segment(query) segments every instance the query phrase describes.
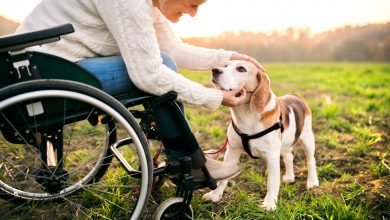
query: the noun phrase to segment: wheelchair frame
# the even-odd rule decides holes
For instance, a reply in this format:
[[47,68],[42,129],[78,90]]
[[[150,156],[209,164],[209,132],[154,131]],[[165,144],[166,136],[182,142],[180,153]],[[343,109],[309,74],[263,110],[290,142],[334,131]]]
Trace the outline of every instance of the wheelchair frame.
[[[96,184],[106,173],[114,157],[127,173],[127,178],[141,179],[139,192],[136,196],[137,203],[130,214],[130,219],[140,219],[144,211],[151,192],[153,177],[162,176],[169,177],[177,186],[176,198],[164,202],[155,217],[157,219],[193,219],[191,204],[193,190],[206,187],[215,188],[217,183],[209,176],[207,169],[202,167],[210,181],[196,185],[191,174],[191,158],[187,157],[178,162],[168,162],[164,167],[153,168],[147,138],[159,138],[156,127],[150,124],[152,110],[162,103],[174,101],[177,97],[177,93],[171,92],[159,97],[140,92],[126,93],[113,97],[102,91],[100,83],[97,78],[81,67],[63,58],[39,52],[26,51],[25,48],[60,40],[60,36],[66,34],[74,32],[71,23],[61,26],[39,31],[0,38],[0,128],[2,136],[10,145],[11,149],[14,144],[26,146],[35,146],[34,150],[40,153],[38,161],[40,165],[39,172],[35,173],[33,178],[37,183],[37,191],[43,192],[32,193],[36,198],[6,183],[16,181],[6,177],[6,171],[3,172],[0,165],[0,197],[6,197],[5,201],[25,200],[30,201],[51,201],[59,198],[67,201],[66,197],[83,190],[83,186]],[[107,135],[101,154],[91,170],[86,175],[71,186],[66,186],[68,180],[74,173],[66,171],[64,155],[65,133],[63,126],[74,123],[86,120],[91,127],[100,124],[105,127]],[[123,147],[134,143],[140,161],[137,168],[128,161],[126,153],[121,151]],[[118,140],[120,130],[118,124],[128,134],[122,139]],[[139,105],[148,106],[143,110],[129,110],[128,108]],[[0,141],[0,147],[8,144]],[[146,137],[145,132],[154,134]],[[133,116],[140,119],[140,123],[136,121]],[[0,156],[6,157],[0,151]],[[36,133],[40,135],[38,139]]]

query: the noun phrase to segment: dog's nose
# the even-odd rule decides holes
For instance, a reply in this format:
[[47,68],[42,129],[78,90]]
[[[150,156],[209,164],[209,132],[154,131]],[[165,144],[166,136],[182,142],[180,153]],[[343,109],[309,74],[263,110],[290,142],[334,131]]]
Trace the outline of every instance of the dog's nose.
[[221,70],[217,68],[213,68],[212,71],[213,75],[218,75],[222,74],[222,70]]

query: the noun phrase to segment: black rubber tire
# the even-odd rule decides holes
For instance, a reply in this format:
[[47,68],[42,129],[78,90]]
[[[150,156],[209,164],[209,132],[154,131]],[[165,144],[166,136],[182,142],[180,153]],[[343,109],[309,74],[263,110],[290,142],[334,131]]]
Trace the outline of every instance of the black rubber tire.
[[179,197],[171,197],[159,205],[156,210],[153,219],[156,220],[191,220],[194,218],[192,206],[187,206],[183,204],[183,198]]

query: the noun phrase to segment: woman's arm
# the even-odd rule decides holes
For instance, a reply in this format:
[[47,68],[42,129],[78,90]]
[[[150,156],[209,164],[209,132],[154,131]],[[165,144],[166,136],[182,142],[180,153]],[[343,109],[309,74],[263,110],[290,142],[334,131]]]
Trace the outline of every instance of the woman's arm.
[[199,84],[187,79],[181,75],[174,72],[164,65],[162,63],[159,46],[153,24],[152,13],[152,6],[148,1],[130,0],[119,0],[115,1],[107,0],[102,0],[97,3],[96,7],[108,28],[116,41],[124,60],[131,79],[138,88],[146,92],[157,95],[161,95],[169,91],[174,91],[178,93],[178,99],[186,103],[203,106],[209,109],[216,109],[221,104],[223,97],[223,92],[212,88],[207,88]]
[[156,30],[158,40],[160,44],[160,48],[164,51],[168,52],[175,60],[179,66],[187,69],[196,70],[208,70],[214,67],[218,66],[222,66],[226,64],[228,60],[243,60],[251,62],[262,71],[266,71],[265,70],[262,65],[252,58],[246,55],[231,51],[227,51],[222,49],[211,49],[190,45],[181,41],[181,40],[172,30],[167,19],[157,10],[159,9],[154,9],[155,17],[154,25]]

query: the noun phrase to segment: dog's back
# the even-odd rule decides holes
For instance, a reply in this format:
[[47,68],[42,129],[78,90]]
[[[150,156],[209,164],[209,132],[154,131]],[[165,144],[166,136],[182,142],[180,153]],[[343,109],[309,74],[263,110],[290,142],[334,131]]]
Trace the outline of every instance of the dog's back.
[[[293,142],[292,145],[296,143],[298,140],[300,136],[305,125],[305,119],[309,116],[311,116],[311,111],[308,105],[305,101],[304,99],[297,95],[293,94],[289,94],[279,97],[278,98],[278,104],[279,102],[282,118],[283,126],[286,130],[293,123],[295,123],[296,127],[295,133],[295,137]],[[294,121],[292,122],[289,120],[291,119],[289,116],[292,112],[293,114]]]

